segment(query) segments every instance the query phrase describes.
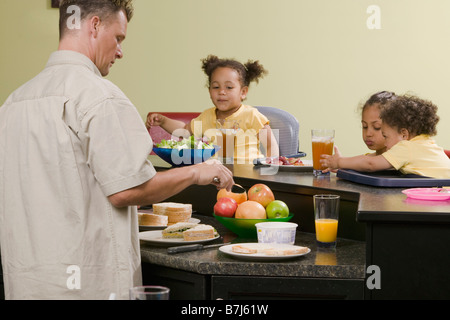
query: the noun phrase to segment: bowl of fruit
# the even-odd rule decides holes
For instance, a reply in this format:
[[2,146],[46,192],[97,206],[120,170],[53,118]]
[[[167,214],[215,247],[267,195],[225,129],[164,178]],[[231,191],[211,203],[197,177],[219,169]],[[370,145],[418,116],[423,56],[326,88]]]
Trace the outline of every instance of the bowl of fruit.
[[257,238],[256,224],[263,222],[286,222],[292,219],[293,215],[289,210],[288,206],[282,200],[276,200],[272,191],[269,187],[263,184],[255,184],[249,189],[248,194],[243,188],[239,186],[240,190],[236,190],[235,186],[231,191],[223,189],[218,192],[217,197],[217,201],[214,207],[214,211],[213,216],[223,225],[228,229],[242,238],[246,238],[253,239]]
[[166,140],[164,139],[153,148],[154,153],[162,159],[174,167],[186,166],[200,163],[205,161],[212,157],[217,151],[219,147],[201,139],[197,139],[193,136],[179,140]]

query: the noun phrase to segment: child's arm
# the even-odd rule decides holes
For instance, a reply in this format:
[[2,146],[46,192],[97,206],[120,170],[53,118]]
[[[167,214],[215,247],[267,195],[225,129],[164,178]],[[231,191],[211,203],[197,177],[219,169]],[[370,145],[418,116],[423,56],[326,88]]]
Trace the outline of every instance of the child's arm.
[[374,156],[361,155],[352,157],[342,157],[337,147],[335,147],[335,154],[331,156],[329,155],[322,155],[321,164],[328,168],[324,171],[331,171],[337,169],[352,169],[357,171],[370,172],[390,169],[394,168],[392,166],[382,155]]
[[169,133],[172,134],[175,130],[180,129],[186,129],[192,134],[190,127],[190,123],[186,124],[182,121],[177,120],[169,118],[160,114],[154,113],[150,114],[147,118],[146,125],[148,129],[152,126],[159,126]]
[[[279,147],[275,137],[269,125],[265,125],[258,135],[258,140],[262,142],[261,143],[263,147],[266,151],[266,157],[278,157],[279,155]],[[266,134],[260,134],[263,129],[265,133]]]

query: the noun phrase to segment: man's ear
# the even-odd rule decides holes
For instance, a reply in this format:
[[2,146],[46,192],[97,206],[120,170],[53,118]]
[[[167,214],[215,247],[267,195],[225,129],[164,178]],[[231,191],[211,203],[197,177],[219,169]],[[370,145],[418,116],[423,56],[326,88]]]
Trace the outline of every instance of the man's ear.
[[97,38],[101,23],[101,21],[99,17],[97,16],[92,16],[89,21],[90,25],[90,30],[95,39],[96,38]]

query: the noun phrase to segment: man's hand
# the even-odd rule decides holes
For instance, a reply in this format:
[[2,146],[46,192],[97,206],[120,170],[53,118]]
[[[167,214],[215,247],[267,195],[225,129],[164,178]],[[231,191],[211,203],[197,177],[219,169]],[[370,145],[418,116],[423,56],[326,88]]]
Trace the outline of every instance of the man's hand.
[[219,189],[226,188],[229,192],[234,184],[233,175],[231,171],[220,163],[218,160],[213,159],[209,159],[201,164],[196,165],[196,184],[201,185],[213,184]]

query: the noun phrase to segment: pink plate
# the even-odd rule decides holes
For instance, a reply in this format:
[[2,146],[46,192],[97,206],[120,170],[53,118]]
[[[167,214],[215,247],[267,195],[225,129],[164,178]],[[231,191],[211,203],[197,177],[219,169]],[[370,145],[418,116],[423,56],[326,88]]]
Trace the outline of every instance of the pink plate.
[[450,190],[448,190],[444,188],[415,188],[411,189],[403,190],[402,192],[407,195],[408,198],[423,200],[438,200],[442,201],[450,199]]

